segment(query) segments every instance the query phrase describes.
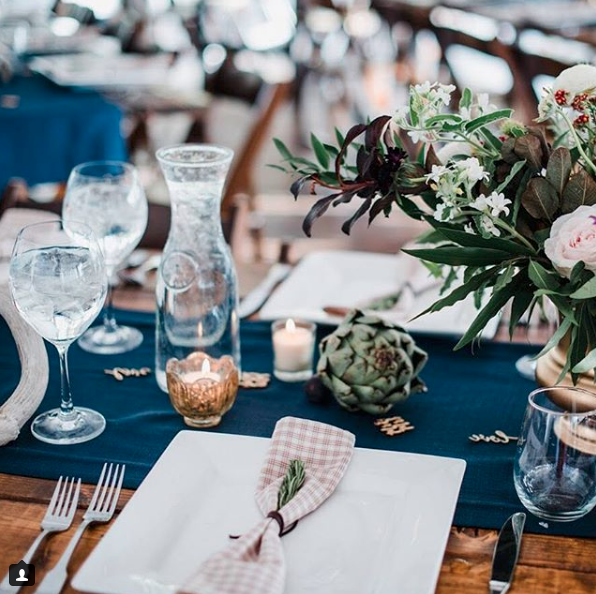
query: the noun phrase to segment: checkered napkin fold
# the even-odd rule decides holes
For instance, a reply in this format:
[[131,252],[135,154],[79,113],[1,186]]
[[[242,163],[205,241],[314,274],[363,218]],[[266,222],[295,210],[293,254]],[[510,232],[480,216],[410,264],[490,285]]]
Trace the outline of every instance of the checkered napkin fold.
[[[256,501],[265,518],[251,530],[230,544],[227,548],[209,558],[181,591],[186,594],[283,594],[285,580],[285,559],[280,535],[302,518],[316,509],[333,493],[343,476],[352,457],[355,439],[353,434],[327,424],[291,417],[286,417],[277,422],[266,460],[260,474],[256,495]],[[291,500],[276,513],[278,492],[291,460],[302,460],[305,470],[305,479],[302,487]]]

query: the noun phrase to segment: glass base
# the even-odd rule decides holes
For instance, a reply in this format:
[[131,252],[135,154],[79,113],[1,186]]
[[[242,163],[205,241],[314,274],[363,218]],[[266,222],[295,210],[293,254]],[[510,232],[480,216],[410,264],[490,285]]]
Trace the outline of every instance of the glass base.
[[103,325],[99,325],[91,328],[85,332],[77,342],[80,347],[84,350],[96,354],[118,354],[130,351],[139,346],[143,341],[143,335],[138,329],[126,326],[116,326],[112,329],[108,329]]
[[286,371],[282,370],[274,369],[274,376],[281,381],[289,383],[307,381],[312,377],[313,373],[312,369],[309,369],[297,371]]
[[533,381],[536,379],[536,375],[537,361],[532,355],[526,355],[519,358],[516,362],[516,368],[519,374],[524,378]]
[[68,445],[86,442],[95,438],[104,431],[106,424],[105,418],[99,413],[88,408],[76,407],[70,415],[62,415],[59,409],[53,409],[38,416],[34,419],[31,428],[32,434],[41,441],[52,444],[61,445]]
[[220,415],[211,415],[213,416],[202,418],[194,418],[184,417],[184,422],[189,426],[195,428],[207,428],[217,426],[221,422],[222,416]]

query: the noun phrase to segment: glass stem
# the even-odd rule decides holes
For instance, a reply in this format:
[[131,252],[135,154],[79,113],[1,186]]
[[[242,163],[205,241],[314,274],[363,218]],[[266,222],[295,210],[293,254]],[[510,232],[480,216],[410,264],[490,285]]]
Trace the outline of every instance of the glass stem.
[[69,345],[61,345],[57,347],[59,356],[61,380],[61,397],[60,414],[66,416],[72,415],[73,410],[73,406],[70,388],[70,385],[67,356]]
[[115,285],[112,279],[112,275],[110,273],[109,279],[107,295],[103,316],[103,322],[104,328],[106,332],[114,332],[117,328],[117,324],[114,313],[113,304],[114,291]]

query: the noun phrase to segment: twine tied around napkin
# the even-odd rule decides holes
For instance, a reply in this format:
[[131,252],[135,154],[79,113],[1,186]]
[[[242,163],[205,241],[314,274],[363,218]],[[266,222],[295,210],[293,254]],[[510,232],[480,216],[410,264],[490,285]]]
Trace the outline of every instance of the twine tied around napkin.
[[[256,501],[265,518],[253,528],[238,539],[231,542],[230,546],[207,559],[180,592],[187,594],[282,594],[285,583],[285,562],[281,538],[285,527],[290,527],[320,506],[334,491],[344,474],[353,454],[355,439],[354,434],[326,424],[287,416],[278,422],[272,436],[271,444],[257,484]],[[291,460],[300,460],[304,464],[305,474],[304,484],[289,502],[277,510],[278,494]]]

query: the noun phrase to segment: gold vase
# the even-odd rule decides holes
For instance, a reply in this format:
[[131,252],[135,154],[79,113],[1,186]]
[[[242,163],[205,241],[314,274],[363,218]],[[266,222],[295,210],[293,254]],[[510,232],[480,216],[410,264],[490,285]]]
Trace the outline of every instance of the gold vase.
[[594,394],[593,398],[583,393],[571,392],[564,388],[574,386],[570,372],[558,383],[558,379],[566,363],[568,349],[570,344],[570,337],[567,333],[557,345],[542,357],[537,360],[536,379],[539,385],[543,387],[560,386],[555,395],[559,405],[566,407],[573,401],[575,410],[580,411],[596,410],[596,386],[594,382],[594,371],[587,372],[579,376],[576,386]]

